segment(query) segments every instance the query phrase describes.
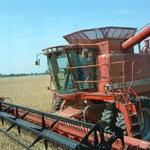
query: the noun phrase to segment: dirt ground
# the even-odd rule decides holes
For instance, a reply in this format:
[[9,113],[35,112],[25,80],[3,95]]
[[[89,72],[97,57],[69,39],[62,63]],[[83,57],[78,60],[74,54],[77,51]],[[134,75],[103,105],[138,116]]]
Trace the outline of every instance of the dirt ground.
[[[7,101],[20,105],[26,106],[31,108],[36,109],[47,112],[50,112],[51,108],[51,102],[53,93],[49,91],[48,91],[46,87],[49,86],[49,76],[47,75],[42,75],[38,76],[34,76],[18,77],[14,77],[0,78],[0,97],[9,97],[12,99]],[[1,131],[0,134],[0,149],[3,150],[21,150],[24,148],[23,147],[19,145],[4,134]],[[29,133],[22,131],[21,134],[20,139],[26,143],[30,142],[31,144],[35,137]],[[34,149],[39,150],[44,150],[45,148],[43,144],[43,142],[42,142],[35,145]],[[18,134],[16,130],[14,128],[11,133],[14,137],[18,137]],[[53,145],[50,144],[49,149],[49,150],[54,149],[52,150],[58,149]],[[8,125],[7,123],[4,127],[8,127]],[[0,127],[3,128],[3,127],[0,123]]]

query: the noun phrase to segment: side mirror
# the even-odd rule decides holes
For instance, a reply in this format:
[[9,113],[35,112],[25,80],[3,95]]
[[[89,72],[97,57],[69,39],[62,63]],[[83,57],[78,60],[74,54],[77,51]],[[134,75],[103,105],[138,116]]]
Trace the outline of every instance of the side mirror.
[[38,59],[35,61],[35,65],[40,66],[40,59]]
[[40,58],[39,60],[38,56],[43,54],[44,53],[40,53],[36,55],[36,59],[35,64],[36,65],[40,66]]

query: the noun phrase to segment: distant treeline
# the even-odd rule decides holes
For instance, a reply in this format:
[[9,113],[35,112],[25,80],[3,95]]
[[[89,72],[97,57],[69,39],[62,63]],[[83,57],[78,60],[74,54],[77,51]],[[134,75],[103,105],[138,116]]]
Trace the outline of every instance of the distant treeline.
[[32,73],[28,74],[24,73],[14,74],[15,73],[7,74],[1,74],[0,72],[0,77],[15,77],[22,76],[26,76],[39,75],[44,75],[49,73],[47,71],[43,73]]

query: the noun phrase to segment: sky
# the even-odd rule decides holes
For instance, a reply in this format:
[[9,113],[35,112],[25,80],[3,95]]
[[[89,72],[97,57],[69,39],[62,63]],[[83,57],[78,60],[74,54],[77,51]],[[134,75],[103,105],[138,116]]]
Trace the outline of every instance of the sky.
[[59,45],[67,43],[62,36],[69,33],[79,30],[89,28],[109,26],[125,26],[141,28],[143,26],[150,23],[150,0],[84,0],[0,0],[0,73],[6,74],[13,73],[27,73],[44,72],[47,68],[47,62],[45,56],[41,56],[41,65],[37,67],[34,64],[36,54],[40,53],[42,49],[51,46]]

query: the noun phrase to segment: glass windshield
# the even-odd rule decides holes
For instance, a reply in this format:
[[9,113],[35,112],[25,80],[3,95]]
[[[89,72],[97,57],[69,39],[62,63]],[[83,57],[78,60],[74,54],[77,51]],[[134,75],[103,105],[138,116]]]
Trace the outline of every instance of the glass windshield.
[[68,60],[65,53],[64,52],[60,52],[58,53],[51,53],[48,57],[48,62],[49,70],[53,78],[54,83],[56,88],[59,90],[59,89],[63,89],[70,88],[70,87],[72,84],[71,74],[69,73],[67,67],[68,69]]
[[96,70],[96,66],[92,66],[97,64],[97,58],[98,50],[96,49],[91,49],[93,48],[87,49],[88,48],[85,48],[81,49],[76,49],[68,50],[68,54],[70,65],[73,68],[71,69],[75,80],[75,83],[78,83],[79,89],[87,89],[96,88],[96,76],[97,72]]

